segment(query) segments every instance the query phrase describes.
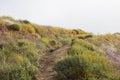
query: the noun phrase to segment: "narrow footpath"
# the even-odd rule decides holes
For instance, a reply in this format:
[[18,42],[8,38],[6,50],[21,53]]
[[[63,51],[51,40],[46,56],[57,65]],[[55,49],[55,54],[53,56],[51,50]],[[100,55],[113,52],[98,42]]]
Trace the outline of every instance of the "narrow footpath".
[[40,64],[41,64],[40,71],[39,75],[37,75],[37,80],[56,80],[54,79],[56,75],[56,74],[54,70],[53,69],[54,65],[56,62],[57,61],[62,58],[65,54],[64,54],[67,49],[71,47],[68,45],[65,46],[63,46],[63,47],[56,50],[52,52],[45,53],[41,55]]

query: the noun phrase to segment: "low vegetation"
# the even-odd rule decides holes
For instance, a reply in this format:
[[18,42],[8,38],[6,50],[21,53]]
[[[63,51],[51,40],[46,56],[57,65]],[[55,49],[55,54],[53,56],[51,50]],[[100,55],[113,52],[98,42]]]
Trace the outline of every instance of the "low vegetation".
[[82,40],[77,40],[77,42],[76,40],[70,49],[68,49],[68,56],[66,57],[62,60],[58,61],[54,67],[54,69],[58,74],[57,76],[58,80],[119,80],[120,78],[120,76],[116,75],[119,73],[109,61],[110,60],[106,57],[107,56],[94,49],[93,45],[89,44],[89,43]]
[[[53,69],[57,72],[56,79],[57,80],[120,80],[120,61],[119,57],[120,47],[119,48],[120,42],[120,34],[118,33],[115,34],[97,35],[92,34],[79,29],[71,30],[69,30],[57,27],[46,26],[34,24],[27,20],[16,20],[10,17],[2,16],[4,17],[0,17],[0,80],[37,80],[36,75],[37,74],[39,74],[40,68],[42,64],[40,63],[41,57],[44,53],[50,53],[66,45],[70,47],[65,53],[67,55],[62,57],[64,58],[54,62],[56,62]],[[112,57],[111,54],[115,54]],[[110,52],[112,53],[107,53]]]
[[0,66],[1,64],[0,69],[0,79],[3,80],[28,80],[32,79],[32,76],[37,73],[38,69],[37,67],[38,65],[39,57],[39,53],[35,47],[33,43],[27,40],[19,40],[19,41],[17,40],[16,42],[10,39],[8,40],[7,40],[3,42],[0,43],[1,44],[0,57],[1,57],[0,60],[1,58],[0,62],[1,60]]
[[60,28],[54,27],[56,28],[44,26],[40,26],[35,24],[31,24],[29,21],[25,20],[14,20],[13,18],[3,16],[5,17],[0,17],[0,54],[0,80],[32,80],[38,72],[39,71],[38,68],[39,68],[41,64],[39,62],[41,54],[48,51],[53,51],[58,48],[61,47],[66,44],[70,44],[71,36],[72,34],[72,30],[67,30]]

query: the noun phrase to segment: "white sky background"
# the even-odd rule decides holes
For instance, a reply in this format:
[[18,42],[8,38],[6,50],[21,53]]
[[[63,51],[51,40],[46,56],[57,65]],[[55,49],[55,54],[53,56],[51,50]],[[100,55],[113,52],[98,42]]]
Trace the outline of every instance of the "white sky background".
[[120,0],[0,0],[0,16],[6,15],[11,16],[17,19],[26,19],[38,24],[48,25],[59,26],[66,28],[77,28],[81,29],[94,33],[106,33],[110,32],[112,33],[116,32],[120,32]]

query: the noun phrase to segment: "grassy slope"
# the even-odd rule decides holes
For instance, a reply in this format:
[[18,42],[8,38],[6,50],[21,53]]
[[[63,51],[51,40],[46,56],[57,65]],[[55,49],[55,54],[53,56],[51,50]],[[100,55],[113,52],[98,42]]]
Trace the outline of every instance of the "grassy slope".
[[38,71],[38,67],[42,64],[39,64],[40,55],[43,53],[47,52],[51,52],[63,46],[71,43],[71,38],[77,33],[74,31],[56,27],[42,26],[38,26],[40,25],[33,24],[28,21],[24,20],[14,20],[13,18],[9,17],[0,17],[0,71],[1,71],[0,75],[0,79],[7,80],[17,80],[18,78],[24,80],[31,80]]
[[[93,76],[96,79],[96,76],[101,78],[97,78],[98,79],[103,80],[110,80],[112,77],[116,79],[113,80],[117,80],[119,76],[119,72],[115,72],[115,69],[120,69],[119,58],[120,47],[119,46],[120,42],[120,38],[119,33],[115,34],[97,35],[93,35],[88,33],[81,30],[69,30],[61,28],[48,26],[38,25],[28,22],[30,21],[24,20],[14,20],[13,18],[9,17],[0,17],[0,71],[1,71],[0,75],[0,79],[7,80],[30,80],[35,77],[33,76],[38,73],[38,69],[41,64],[39,62],[41,53],[52,52],[63,46],[68,44],[72,44],[72,46],[70,50],[68,50],[68,57],[70,57],[70,60],[77,56],[79,56],[80,59],[83,58],[87,61],[88,59],[88,63],[92,62],[89,66],[91,67],[86,68],[86,70],[89,68],[88,73],[80,74],[75,74],[80,76],[82,77],[78,77],[73,74],[69,76],[75,76],[70,78],[73,80],[80,79],[80,78],[84,79],[89,77],[90,80],[93,80]],[[91,69],[92,70],[94,66],[90,66],[91,65],[95,65],[95,63],[98,67],[95,68],[101,69],[100,71],[104,72],[104,70],[106,74],[105,76],[109,77],[104,79],[103,74],[97,75],[98,72],[91,73]],[[70,79],[66,75],[66,78],[64,72],[64,77],[60,76],[58,77],[61,79]],[[96,64],[97,63],[102,64],[104,65],[100,67]],[[109,67],[108,69],[106,68],[103,69],[103,66]],[[62,70],[54,68],[57,71]],[[13,24],[17,24],[17,26],[13,26]],[[107,65],[105,64],[110,64],[111,65]],[[71,59],[71,55],[73,56]],[[62,67],[62,63],[60,66]],[[70,63],[73,64],[74,66],[74,63]],[[58,67],[59,69],[59,66],[55,66]],[[66,61],[66,56],[65,59]],[[73,68],[74,69],[77,67]],[[69,69],[68,72],[70,71]]]

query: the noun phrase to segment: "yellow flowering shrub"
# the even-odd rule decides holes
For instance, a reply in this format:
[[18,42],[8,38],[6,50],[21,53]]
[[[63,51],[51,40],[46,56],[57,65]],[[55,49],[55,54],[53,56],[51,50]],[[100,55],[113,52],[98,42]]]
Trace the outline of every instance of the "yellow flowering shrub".
[[44,37],[43,39],[42,37],[42,41],[48,44],[49,44],[49,40],[50,41],[48,38]]
[[21,62],[23,61],[23,57],[19,55],[17,55],[17,59],[20,63]]
[[30,33],[35,34],[35,32],[36,32],[34,27],[30,24],[22,24],[22,29],[21,30],[26,32],[26,31]]

